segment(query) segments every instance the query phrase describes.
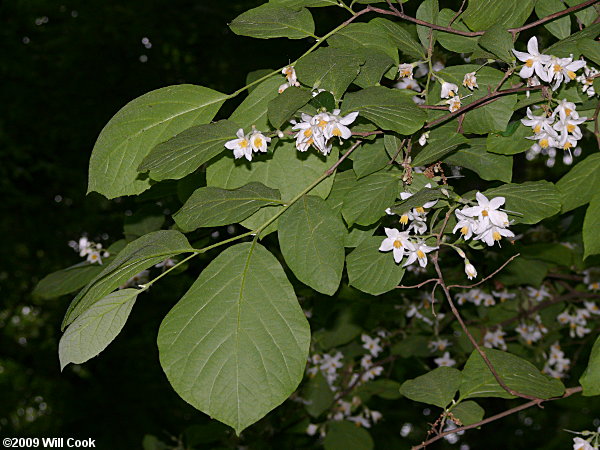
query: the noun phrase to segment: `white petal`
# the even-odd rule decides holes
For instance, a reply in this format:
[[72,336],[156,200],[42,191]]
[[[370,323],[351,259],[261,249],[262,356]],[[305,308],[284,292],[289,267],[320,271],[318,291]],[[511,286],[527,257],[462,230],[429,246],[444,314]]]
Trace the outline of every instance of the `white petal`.
[[528,42],[527,46],[528,52],[532,55],[539,55],[537,38],[533,35]]

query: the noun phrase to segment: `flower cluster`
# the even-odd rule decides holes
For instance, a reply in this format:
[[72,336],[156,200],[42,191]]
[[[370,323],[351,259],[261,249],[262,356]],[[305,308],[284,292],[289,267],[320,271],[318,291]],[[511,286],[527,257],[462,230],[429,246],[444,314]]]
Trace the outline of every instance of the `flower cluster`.
[[547,83],[551,84],[552,91],[558,89],[562,83],[566,83],[577,78],[576,71],[586,66],[585,60],[573,60],[573,55],[568,58],[559,58],[555,56],[543,54],[539,52],[537,39],[534,35],[528,42],[527,47],[527,52],[521,52],[513,49],[512,51],[519,60],[525,63],[519,74],[523,78],[531,78],[535,76]]
[[493,246],[495,243],[500,241],[502,237],[514,237],[514,233],[507,229],[510,223],[507,214],[499,209],[505,202],[505,197],[495,197],[490,200],[480,192],[475,193],[478,206],[466,207],[461,210],[456,209],[455,213],[458,220],[453,232],[459,231],[465,240],[472,238],[475,240],[481,240],[489,246]]
[[483,341],[483,346],[490,348],[498,348],[502,350],[506,350],[507,348],[504,338],[506,334],[499,325],[494,331],[487,331],[484,336]]
[[528,345],[538,341],[543,337],[543,335],[548,333],[547,328],[543,324],[540,316],[536,315],[533,319],[527,322],[521,321],[515,330]]
[[548,111],[541,115],[537,116],[533,114],[530,108],[527,109],[527,118],[520,121],[525,125],[532,128],[534,135],[527,138],[537,141],[528,152],[527,158],[530,159],[541,153],[549,155],[548,161],[552,161],[548,165],[552,166],[556,153],[556,147],[569,152],[569,157],[565,162],[572,161],[571,149],[575,148],[578,142],[582,137],[582,132],[579,125],[586,121],[588,117],[580,117],[576,110],[576,104],[563,99],[554,110],[553,112]]
[[102,264],[102,258],[106,258],[110,256],[110,253],[107,251],[102,249],[102,244],[89,241],[87,237],[83,236],[77,241],[70,241],[68,245],[76,251],[79,252],[80,257],[86,257],[86,261],[93,264],[94,263]]
[[294,120],[291,121],[293,130],[298,130],[294,137],[296,140],[296,148],[303,153],[313,146],[325,155],[329,154],[332,147],[331,140],[335,137],[339,138],[340,142],[344,139],[350,138],[351,132],[347,126],[354,122],[359,112],[353,112],[343,117],[340,116],[340,110],[335,108],[332,113],[322,112],[311,116],[303,112],[301,116],[302,121],[298,122]]
[[569,368],[571,363],[570,359],[564,357],[564,352],[562,351],[558,342],[556,342],[550,346],[550,353],[548,358],[542,371],[547,374],[555,378],[560,378],[564,377]]
[[278,88],[278,91],[280,94],[285,91],[288,87],[292,86],[299,87],[300,83],[298,82],[295,70],[293,66],[288,66],[282,69],[282,73],[286,78],[287,81]]
[[[440,93],[442,99],[448,99],[444,102],[449,105],[449,111],[453,112],[461,108],[462,105],[460,96],[458,94],[458,86],[455,84],[446,82],[442,82],[441,91],[441,95]],[[475,84],[476,86],[476,79]]]
[[569,307],[557,316],[557,320],[560,324],[569,326],[569,331],[570,337],[574,338],[576,336],[580,338],[591,332],[591,328],[586,328],[587,322],[593,315],[600,315],[600,309],[596,303],[592,301],[584,301],[584,308]]
[[236,159],[244,157],[249,161],[252,161],[253,152],[267,152],[267,145],[271,140],[271,138],[267,137],[253,127],[252,132],[245,134],[242,128],[239,129],[236,134],[237,138],[226,142],[225,147],[233,151],[234,156]]
[[577,77],[576,80],[582,84],[582,91],[588,95],[588,97],[593,97],[596,93],[593,84],[594,78],[600,74],[600,71],[597,69],[592,67],[586,66],[584,69],[584,74]]

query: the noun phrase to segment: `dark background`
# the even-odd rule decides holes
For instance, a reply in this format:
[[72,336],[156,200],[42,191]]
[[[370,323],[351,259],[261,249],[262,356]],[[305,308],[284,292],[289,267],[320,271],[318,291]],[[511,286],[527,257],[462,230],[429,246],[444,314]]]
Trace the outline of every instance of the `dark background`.
[[[125,330],[103,354],[82,366],[70,366],[60,373],[57,353],[60,323],[71,297],[40,301],[30,296],[34,286],[45,274],[81,261],[67,244],[85,233],[92,239],[110,243],[122,237],[123,213],[136,207],[132,198],[108,202],[96,193],[86,196],[88,160],[98,133],[116,111],[130,100],[151,90],[172,84],[193,83],[229,93],[244,85],[246,74],[251,70],[281,67],[307,49],[307,42],[282,39],[264,41],[235,36],[226,25],[237,15],[263,1],[175,0],[64,0],[15,0],[2,2],[0,37],[0,192],[3,205],[0,227],[0,436],[96,438],[97,448],[141,448],[144,435],[154,435],[173,446],[194,444],[196,448],[234,448],[240,443],[229,429],[213,422],[181,400],[170,387],[160,367],[155,342],[160,321],[193,279],[182,278],[159,284],[137,304]],[[470,435],[471,448],[552,448],[550,436],[560,436],[563,446],[571,440],[561,427],[588,427],[594,417],[577,398],[547,406],[545,411],[535,409]],[[277,411],[247,432],[245,444],[253,448],[312,448],[315,441],[301,434],[283,434],[279,430],[294,430]],[[373,430],[379,449],[399,440],[399,427],[408,420],[423,422],[418,404],[399,399],[384,423]],[[331,8],[317,24],[318,32],[348,18],[344,11]],[[145,448],[165,448],[148,437]],[[222,114],[232,110],[234,105],[226,104]]]

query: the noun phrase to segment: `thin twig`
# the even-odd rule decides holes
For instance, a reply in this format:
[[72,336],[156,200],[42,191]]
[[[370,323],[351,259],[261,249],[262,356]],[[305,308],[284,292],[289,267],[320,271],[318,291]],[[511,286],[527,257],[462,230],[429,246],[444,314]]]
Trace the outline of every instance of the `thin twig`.
[[545,402],[563,399],[582,391],[582,387],[580,386],[571,388],[567,388],[562,396],[545,400],[543,399],[537,399],[523,404],[482,420],[476,423],[469,425],[460,427],[441,433],[434,437],[416,446],[412,446],[412,450],[419,450],[446,436],[470,429],[477,428],[481,426],[534,406],[538,406]]
[[346,153],[332,166],[325,172],[327,176],[330,176],[345,159],[358,147],[363,143],[359,140],[354,143]]
[[449,288],[447,289],[458,288],[464,288],[469,289],[477,286],[483,283],[488,280],[494,276],[510,263],[512,260],[521,255],[518,253],[512,256],[497,269],[489,275],[484,278],[478,282],[475,283],[470,285],[452,285],[446,286]]
[[494,93],[499,91],[499,90],[506,80],[511,76],[514,71],[514,68],[509,68],[505,73],[503,77],[496,87],[495,87],[493,91]]
[[456,19],[462,14],[464,6],[467,0],[463,0],[461,5],[459,9],[453,17],[448,24],[449,27],[453,24]]
[[396,152],[387,164],[390,165],[392,165],[395,161],[397,157],[398,157],[404,146],[406,142],[406,139],[403,139]]
[[438,280],[438,278],[432,278],[425,281],[415,285],[410,285],[408,286],[404,285],[400,285],[395,288],[399,289],[410,289],[419,288],[431,282],[437,282]]

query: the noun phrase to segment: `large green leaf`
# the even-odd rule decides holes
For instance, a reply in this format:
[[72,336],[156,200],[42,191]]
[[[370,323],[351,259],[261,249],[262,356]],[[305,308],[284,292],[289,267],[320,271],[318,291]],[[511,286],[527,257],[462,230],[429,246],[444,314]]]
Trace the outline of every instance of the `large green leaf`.
[[81,364],[101,353],[115,338],[121,331],[129,315],[138,295],[141,291],[137,289],[123,289],[110,294],[95,303],[74,320],[62,336],[59,343],[59,355],[61,370],[69,363]]
[[598,337],[595,342],[592,349],[587,366],[579,381],[583,389],[582,396],[591,396],[600,395],[600,337]]
[[372,450],[375,446],[372,438],[367,430],[361,427],[356,426],[356,424],[345,420],[340,421],[330,421],[327,425],[327,433],[323,443],[325,450]]
[[331,191],[326,200],[332,210],[339,212],[341,211],[344,202],[344,198],[349,192],[354,191],[357,181],[354,171],[350,170],[347,170],[342,172],[338,172],[335,176]]
[[580,49],[582,54],[587,58],[591,60],[596,64],[600,64],[600,42],[596,41],[592,39],[581,39],[577,44],[578,48]]
[[496,0],[469,0],[468,6],[461,17],[471,30],[475,31],[486,30],[497,24],[509,28],[518,27],[524,24],[527,19],[532,13],[536,0],[504,0],[500,2]]
[[296,10],[284,7],[274,6],[271,4],[264,4],[256,8],[251,9],[243,13],[234,19],[229,25],[231,29],[235,34],[263,39],[282,37],[286,37],[292,39],[301,39],[310,36],[314,36],[315,27],[311,13],[307,9],[303,8]]
[[297,9],[304,7],[319,7],[334,6],[338,6],[338,0],[269,0],[269,3],[273,5]]
[[385,209],[391,206],[399,194],[400,186],[399,180],[396,176],[385,173],[375,173],[359,180],[355,188],[346,195],[343,202],[342,213],[348,225],[356,224],[363,225],[369,225],[375,222],[385,214]]
[[[425,0],[420,2],[419,6],[416,13],[416,18],[426,22],[436,24],[439,11],[439,0]],[[417,33],[422,44],[426,48],[433,47],[437,37],[438,32],[426,26],[417,25]]]
[[175,390],[184,400],[213,418],[233,427],[238,434],[284,401],[296,389],[304,373],[310,342],[310,331],[308,323],[296,299],[294,291],[277,259],[257,242],[237,244],[225,250],[210,263],[184,296],[165,317],[159,329],[158,342],[160,361],[167,378]]
[[307,89],[296,87],[290,87],[273,99],[268,102],[268,119],[272,126],[277,129],[281,127],[302,107],[312,98],[311,91]]
[[600,186],[600,153],[596,153],[587,157],[572,168],[557,182],[556,187],[560,194],[560,198],[562,205],[562,213],[567,212],[585,204],[590,202],[592,198],[598,191],[598,186]]
[[269,129],[268,119],[267,115],[269,102],[274,99],[279,95],[278,90],[279,86],[283,84],[283,78],[278,76],[272,76],[256,86],[235,110],[231,115],[229,119],[237,124],[245,130],[249,129],[254,125],[259,130],[264,132]]
[[456,405],[451,411],[453,415],[461,421],[462,425],[466,426],[471,425],[478,422],[482,420],[485,413],[484,409],[475,402],[473,401],[464,401]]
[[[461,53],[470,53],[478,48],[478,37],[468,37],[459,35],[452,33],[448,33],[439,31],[437,35],[438,42],[446,49],[452,52]],[[450,22],[456,15],[457,12],[446,8],[441,10],[438,15],[437,24],[443,26],[448,27]],[[452,28],[463,31],[470,31],[469,29],[462,21],[459,16],[452,24]]]
[[496,134],[490,133],[486,140],[486,148],[488,152],[505,155],[511,155],[523,152],[529,149],[532,145],[532,141],[525,138],[532,136],[532,132],[531,128],[518,123],[515,131],[511,134],[507,136],[500,134]]
[[74,266],[51,273],[44,277],[36,286],[32,295],[37,298],[44,299],[50,299],[74,292],[84,287],[101,272],[103,271],[104,266],[97,264],[81,263]]
[[[235,160],[229,155],[224,156],[207,167],[207,185],[227,189],[235,189],[251,182],[259,182],[271,188],[280,190],[282,201],[286,202],[290,200],[307,187],[338,160],[338,152],[335,146],[327,158],[313,149],[303,153],[297,151],[293,142],[287,141],[278,145],[274,153],[257,155],[250,164],[245,161]],[[321,182],[310,194],[326,198],[330,191],[333,181],[333,176]]]
[[400,283],[404,274],[405,270],[401,265],[395,263],[394,259],[391,254],[378,251],[384,237],[380,236],[373,236],[363,240],[346,258],[348,276],[350,285],[362,291],[372,295],[379,295],[395,289]]
[[152,91],[130,102],[117,112],[100,133],[90,158],[88,192],[96,191],[110,198],[141,193],[150,187],[150,179],[139,177],[138,166],[154,146],[168,140],[183,131],[195,125],[210,122],[228,96],[207,88],[191,85],[175,85]]
[[444,159],[445,162],[451,164],[467,168],[476,172],[483,180],[498,180],[506,182],[510,182],[512,178],[512,172],[513,158],[509,156],[486,152],[486,138],[476,138],[469,141],[468,147],[461,148]]
[[382,78],[394,64],[393,59],[388,55],[376,49],[356,48],[354,51],[356,55],[364,60],[364,64],[360,66],[360,71],[358,76],[353,80],[353,84],[363,88],[379,85]]
[[425,147],[418,152],[412,161],[412,167],[427,165],[439,161],[446,155],[461,145],[467,144],[470,141],[462,135],[456,132],[456,123],[452,123],[435,129],[430,132],[430,137]]
[[390,20],[379,17],[370,21],[369,23],[383,34],[387,36],[389,42],[393,43],[398,50],[408,57],[416,59],[424,59],[426,55],[423,48],[413,37],[407,30],[398,24]]
[[581,51],[578,46],[578,43],[586,39],[595,39],[600,33],[600,23],[594,24],[586,27],[582,30],[572,34],[568,37],[557,42],[545,50],[543,54],[549,54],[561,57],[572,57],[577,58],[581,55]]
[[177,213],[173,217],[178,226],[185,232],[189,232],[201,227],[211,227],[231,224],[244,220],[264,206],[281,204],[279,191],[267,187],[260,183],[253,182],[233,190],[229,190],[213,187],[202,187],[196,190]]
[[337,291],[341,278],[345,259],[344,242],[347,232],[341,217],[332,210],[323,199],[313,196],[304,196],[291,207],[279,218],[278,235],[281,251],[287,264],[299,280],[321,293],[332,295]]
[[193,172],[200,166],[225,150],[224,144],[228,141],[236,138],[236,133],[239,127],[231,121],[224,120],[215,123],[199,125],[188,129],[174,137],[154,147],[141,163],[138,170],[142,172],[149,171],[149,177],[155,180],[174,179],[180,179]]
[[353,170],[357,177],[360,178],[374,173],[387,166],[390,159],[385,149],[384,143],[384,139],[379,138],[374,141],[363,143],[353,154]]
[[[561,396],[565,389],[561,381],[543,374],[532,364],[528,361],[515,355],[497,350],[485,348],[485,353],[499,375],[508,387],[520,393],[545,399]],[[515,397],[504,390],[497,382],[477,350],[474,350],[468,360],[462,372],[462,381],[460,387],[460,399],[479,397],[490,397],[513,398]]]
[[506,184],[499,187],[487,190],[483,192],[488,198],[500,196],[505,197],[507,203],[502,207],[509,211],[514,212],[519,214],[509,216],[517,223],[534,224],[545,218],[550,217],[560,212],[561,203],[558,191],[552,183],[545,181],[533,181],[519,184]]
[[395,131],[401,134],[409,135],[419,130],[423,125],[426,119],[426,113],[415,104],[410,96],[396,89],[391,89],[379,86],[375,86],[358,91],[354,93],[348,93],[344,98],[343,107],[346,112],[359,111],[360,116],[364,117],[383,129],[388,130]]
[[444,408],[451,403],[461,383],[461,373],[458,369],[442,366],[414,379],[408,380],[403,383],[400,388],[400,393],[406,397],[412,400],[441,407]]
[[373,49],[384,53],[392,58],[395,64],[398,64],[399,60],[397,47],[385,30],[381,28],[380,24],[372,22],[366,23],[359,23],[355,22],[348,25],[327,39],[327,42],[330,47],[352,50],[356,48],[361,48]]
[[93,279],[73,300],[69,306],[62,324],[62,330],[95,303],[120,286],[138,273],[172,256],[182,253],[193,251],[185,236],[176,230],[161,230],[143,236],[128,244],[104,270]]
[[588,207],[586,213],[583,225],[584,258],[600,253],[600,194],[598,191],[592,198]]
[[365,63],[363,58],[357,57],[355,52],[351,52],[345,49],[327,47],[316,50],[303,58],[296,64],[295,69],[299,80],[304,84],[309,86],[313,89],[324,89],[333,93],[335,98],[339,99],[359,73],[361,64]]
[[[571,33],[571,20],[569,16],[565,16],[554,20],[544,24],[544,27],[552,34],[560,40],[568,37]],[[535,13],[540,19],[567,8],[561,0],[544,0],[542,1],[537,1],[535,5]]]
[[479,39],[479,45],[493,54],[503,61],[509,63],[514,59],[514,55],[511,50],[514,48],[513,41],[511,35],[502,24],[495,24],[486,31]]

